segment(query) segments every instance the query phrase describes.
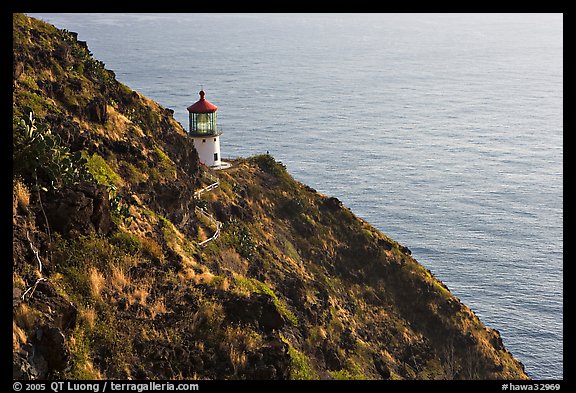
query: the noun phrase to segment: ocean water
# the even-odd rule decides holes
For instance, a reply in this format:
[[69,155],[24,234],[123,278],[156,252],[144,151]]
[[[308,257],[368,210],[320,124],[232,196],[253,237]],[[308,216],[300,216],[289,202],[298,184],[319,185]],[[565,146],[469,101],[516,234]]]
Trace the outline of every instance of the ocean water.
[[187,106],[196,101],[203,86],[207,99],[218,106],[223,158],[269,153],[285,164],[294,177],[324,193],[339,198],[358,215],[412,250],[413,256],[439,278],[489,326],[499,330],[508,349],[523,362],[530,376],[539,379],[563,379],[563,15],[557,14],[29,14],[79,34],[99,60],[115,72],[119,80],[175,111],[175,118],[187,127]]

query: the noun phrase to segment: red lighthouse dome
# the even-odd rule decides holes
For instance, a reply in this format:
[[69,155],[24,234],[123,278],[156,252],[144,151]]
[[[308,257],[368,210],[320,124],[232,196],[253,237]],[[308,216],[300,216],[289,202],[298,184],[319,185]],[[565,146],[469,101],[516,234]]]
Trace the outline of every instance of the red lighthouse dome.
[[203,97],[205,97],[205,93],[202,89],[199,93],[200,97],[200,99],[195,103],[188,107],[187,110],[191,113],[211,113],[216,112],[218,108]]

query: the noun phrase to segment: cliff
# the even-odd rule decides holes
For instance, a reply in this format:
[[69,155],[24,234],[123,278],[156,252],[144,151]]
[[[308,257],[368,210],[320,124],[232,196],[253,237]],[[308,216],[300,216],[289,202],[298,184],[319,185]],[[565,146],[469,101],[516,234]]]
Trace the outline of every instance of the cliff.
[[[294,180],[281,163],[266,155],[234,160],[232,168],[216,172],[201,166],[191,140],[170,111],[120,83],[74,34],[18,13],[13,18],[14,42],[13,91],[13,378],[146,379],[527,379],[522,365],[505,348],[498,332],[483,325],[476,315],[410,255],[410,251],[356,216],[336,198],[326,196]],[[200,246],[216,229],[195,207],[211,212],[222,225],[220,237]],[[195,199],[194,192],[217,180],[219,186]]]

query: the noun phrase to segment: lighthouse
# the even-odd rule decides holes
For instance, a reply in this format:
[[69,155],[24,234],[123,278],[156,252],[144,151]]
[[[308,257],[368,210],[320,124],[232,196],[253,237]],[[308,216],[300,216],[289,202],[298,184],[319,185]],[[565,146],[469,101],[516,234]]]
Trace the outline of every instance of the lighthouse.
[[216,115],[217,107],[205,99],[205,93],[202,89],[199,93],[200,99],[196,102],[187,108],[189,115],[189,135],[193,138],[193,142],[199,156],[199,161],[204,164],[211,167],[218,167],[222,165],[220,150],[220,139],[221,131],[218,130],[216,123]]

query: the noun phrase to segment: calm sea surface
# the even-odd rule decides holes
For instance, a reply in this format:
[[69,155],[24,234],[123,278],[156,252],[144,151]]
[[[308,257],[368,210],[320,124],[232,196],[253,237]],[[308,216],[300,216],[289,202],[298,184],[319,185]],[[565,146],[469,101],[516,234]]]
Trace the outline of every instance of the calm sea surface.
[[186,107],[196,101],[201,87],[207,91],[207,99],[219,106],[219,123],[224,132],[221,140],[223,157],[245,156],[268,152],[286,165],[294,177],[324,193],[341,199],[352,211],[413,251],[413,255],[439,278],[489,326],[500,331],[509,350],[522,361],[531,377],[563,379],[563,16],[559,14],[255,14],[29,14],[79,34],[99,60],[116,72],[118,80],[175,111],[175,118],[188,128]]

